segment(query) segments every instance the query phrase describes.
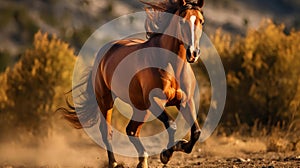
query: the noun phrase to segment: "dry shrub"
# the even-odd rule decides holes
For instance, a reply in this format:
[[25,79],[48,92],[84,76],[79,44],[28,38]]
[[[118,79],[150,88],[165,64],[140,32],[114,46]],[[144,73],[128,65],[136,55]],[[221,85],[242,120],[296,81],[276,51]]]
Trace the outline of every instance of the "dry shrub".
[[267,145],[267,151],[272,152],[278,152],[291,151],[293,149],[293,145],[288,140],[283,138],[280,138],[276,137],[278,138],[272,137],[274,138],[269,138],[266,145]]
[[7,68],[5,72],[0,75],[1,82],[0,95],[0,125],[2,138],[6,138],[10,136],[19,138],[24,134],[28,135],[37,136],[37,135],[46,136],[51,127],[53,112],[55,108],[64,103],[63,94],[71,85],[72,70],[75,62],[74,50],[69,48],[68,44],[58,39],[54,36],[50,38],[47,34],[43,34],[39,31],[34,38],[33,48],[27,50],[17,63],[11,68]]
[[284,131],[288,133],[292,133],[299,137],[300,133],[300,82],[299,78],[300,74],[300,31],[293,30],[288,33],[285,32],[284,25],[276,25],[269,20],[265,20],[257,30],[250,29],[245,37],[238,37],[234,38],[227,34],[223,34],[221,30],[218,30],[215,35],[211,38],[222,59],[226,73],[228,89],[227,100],[221,123],[225,132],[230,133],[237,131],[242,127],[248,134],[256,130],[257,132],[262,131],[267,133],[263,134],[269,134],[274,126],[278,126]]

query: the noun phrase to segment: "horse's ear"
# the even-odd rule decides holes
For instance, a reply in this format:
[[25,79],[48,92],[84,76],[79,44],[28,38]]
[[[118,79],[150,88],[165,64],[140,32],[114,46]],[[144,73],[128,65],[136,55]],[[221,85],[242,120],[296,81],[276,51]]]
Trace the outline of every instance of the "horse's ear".
[[198,2],[197,3],[200,8],[202,8],[204,4],[204,0],[198,0]]
[[179,5],[182,6],[186,5],[186,0],[179,0]]

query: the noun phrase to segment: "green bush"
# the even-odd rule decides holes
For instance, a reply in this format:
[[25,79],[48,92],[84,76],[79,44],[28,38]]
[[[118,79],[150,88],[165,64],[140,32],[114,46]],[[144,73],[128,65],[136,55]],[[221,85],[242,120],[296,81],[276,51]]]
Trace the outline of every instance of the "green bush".
[[47,34],[43,34],[39,31],[34,38],[33,48],[26,51],[24,55],[20,59],[11,69],[7,68],[5,72],[0,75],[1,82],[0,101],[0,120],[2,136],[6,136],[7,130],[11,129],[14,130],[9,132],[14,135],[18,135],[23,133],[27,133],[34,136],[39,135],[46,136],[51,126],[53,113],[57,107],[64,103],[63,93],[70,87],[71,83],[72,71],[76,57],[73,54],[73,49],[70,49],[68,45],[55,37],[49,38]]
[[288,34],[284,32],[284,25],[276,25],[272,22],[266,19],[257,30],[249,29],[245,38],[238,37],[233,40],[229,34],[222,35],[221,29],[211,38],[222,59],[226,71],[228,88],[227,101],[222,121],[224,125],[233,128],[237,128],[232,126],[237,126],[244,123],[250,126],[257,125],[258,122],[262,127],[279,125],[286,128],[298,118],[300,118],[299,109],[300,79],[299,81],[300,71],[300,32],[292,31]]

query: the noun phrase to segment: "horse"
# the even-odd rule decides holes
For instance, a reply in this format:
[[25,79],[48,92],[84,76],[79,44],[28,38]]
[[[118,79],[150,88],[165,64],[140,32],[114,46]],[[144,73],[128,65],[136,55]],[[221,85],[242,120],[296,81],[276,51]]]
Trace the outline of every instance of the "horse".
[[[104,52],[100,49],[99,54],[103,57],[97,65],[97,71],[89,74],[87,81],[87,88],[93,88],[85,93],[86,100],[82,104],[83,108],[77,108],[75,113],[75,107],[68,103],[69,109],[63,108],[65,118],[73,124],[76,128],[91,127],[97,123],[98,110],[91,110],[92,108],[88,102],[92,97],[96,97],[97,105],[100,110],[105,121],[100,122],[99,129],[101,132],[102,139],[106,147],[108,158],[108,167],[112,168],[123,167],[116,161],[111,143],[112,134],[111,123],[112,111],[115,97],[118,97],[125,102],[130,102],[139,110],[134,110],[131,119],[126,128],[126,133],[139,154],[139,162],[137,168],[148,168],[148,155],[142,143],[139,138],[142,125],[148,118],[150,113],[154,114],[163,124],[168,131],[169,141],[167,147],[160,154],[160,159],[163,164],[167,164],[175,151],[179,151],[187,153],[191,153],[193,147],[200,137],[201,131],[196,115],[195,104],[193,97],[196,85],[193,74],[188,73],[186,66],[190,66],[189,63],[195,63],[198,59],[200,55],[200,50],[199,46],[204,20],[202,8],[204,4],[204,0],[167,0],[159,2],[141,2],[146,5],[147,17],[145,24],[145,28],[147,33],[147,40],[137,39],[124,39],[110,43],[108,49]],[[118,64],[132,53],[139,50],[152,47],[157,47],[171,52],[183,61],[177,62],[173,68],[175,77],[172,77],[169,73],[158,68],[148,68],[138,72],[132,79],[129,87],[130,99],[122,97],[122,92],[128,92],[128,88],[122,88],[122,81],[117,81],[120,88],[118,91],[112,89],[112,76]],[[190,132],[190,140],[180,140],[175,142],[174,135],[177,128],[173,118],[164,109],[169,106],[176,106],[181,112],[184,118],[191,127]],[[151,101],[148,96],[153,88],[158,88],[162,90],[165,97],[164,101]],[[146,62],[152,62],[150,58],[154,53],[149,52],[139,60],[132,60],[133,64],[137,64],[141,61]],[[155,12],[167,12],[179,17],[171,17],[167,19],[159,20],[159,14]],[[156,104],[163,112],[158,114],[148,109],[152,102]],[[163,32],[170,32],[175,33],[177,37],[170,36],[166,33],[157,33],[158,29]],[[176,81],[180,78],[181,82]]]

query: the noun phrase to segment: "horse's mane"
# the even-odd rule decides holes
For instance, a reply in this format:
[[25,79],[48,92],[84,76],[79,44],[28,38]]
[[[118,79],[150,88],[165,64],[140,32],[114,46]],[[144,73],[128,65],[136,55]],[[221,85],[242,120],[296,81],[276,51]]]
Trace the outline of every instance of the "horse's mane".
[[164,13],[168,13],[175,14],[176,12],[180,7],[178,0],[162,0],[164,1],[156,2],[148,2],[140,1],[148,6],[145,7],[145,9],[147,16],[145,23],[145,29],[147,34],[147,38],[150,38],[155,35],[163,32],[169,24],[171,17],[170,19],[170,15],[166,16],[167,14]]
[[[154,36],[154,35],[163,33],[166,28],[168,27],[170,22],[172,18],[170,14],[175,14],[177,10],[181,8],[179,0],[164,0],[157,2],[146,2],[141,0],[141,2],[147,5],[145,8],[146,14],[147,12],[147,17],[145,23],[145,28],[147,35],[148,39]],[[194,0],[186,0],[187,3],[195,3]]]

